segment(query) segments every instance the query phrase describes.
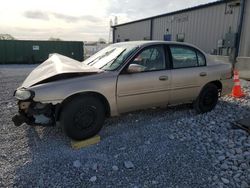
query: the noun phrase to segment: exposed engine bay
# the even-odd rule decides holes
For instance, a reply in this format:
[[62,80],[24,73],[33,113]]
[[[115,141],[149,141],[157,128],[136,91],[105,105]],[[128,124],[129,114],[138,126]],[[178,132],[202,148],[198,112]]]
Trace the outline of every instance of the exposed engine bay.
[[23,124],[23,123],[27,123],[29,125],[48,126],[54,126],[55,124],[55,111],[56,107],[54,105],[50,104],[45,104],[37,102],[31,101],[19,101],[18,104],[19,110],[19,114],[14,116],[12,119],[15,125],[15,126],[19,126]]

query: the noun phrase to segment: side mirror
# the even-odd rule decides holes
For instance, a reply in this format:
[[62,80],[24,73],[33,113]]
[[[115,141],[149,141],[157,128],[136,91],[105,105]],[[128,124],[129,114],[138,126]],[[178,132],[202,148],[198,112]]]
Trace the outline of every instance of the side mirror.
[[130,64],[127,70],[128,73],[136,73],[143,72],[144,71],[146,67],[138,64]]

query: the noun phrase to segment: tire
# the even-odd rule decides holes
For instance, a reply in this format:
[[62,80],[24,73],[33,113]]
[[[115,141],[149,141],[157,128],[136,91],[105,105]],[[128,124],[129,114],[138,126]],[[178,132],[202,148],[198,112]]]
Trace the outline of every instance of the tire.
[[210,83],[205,86],[204,87],[198,97],[194,103],[194,109],[195,109],[197,113],[205,113],[210,111],[214,109],[217,103],[219,94],[217,86],[213,84]]
[[86,96],[84,97],[79,97],[74,99],[69,102],[63,107],[62,112],[60,118],[60,122],[62,125],[66,134],[66,135],[75,140],[83,140],[91,137],[97,134],[101,129],[103,125],[105,118],[105,111],[103,103],[97,98],[95,97],[90,96]]

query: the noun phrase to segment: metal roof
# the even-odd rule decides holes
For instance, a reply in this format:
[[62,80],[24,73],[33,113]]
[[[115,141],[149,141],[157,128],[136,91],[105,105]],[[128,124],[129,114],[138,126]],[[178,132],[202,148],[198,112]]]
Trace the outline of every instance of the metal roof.
[[172,15],[180,13],[182,13],[194,10],[208,7],[221,4],[230,2],[235,1],[237,0],[219,0],[217,1],[205,4],[203,4],[196,6],[180,10],[179,10],[172,12],[167,13],[154,16],[145,18],[143,19],[141,19],[129,22],[116,25],[110,27],[115,28],[121,26],[128,25],[130,24],[139,22],[149,20],[156,18]]

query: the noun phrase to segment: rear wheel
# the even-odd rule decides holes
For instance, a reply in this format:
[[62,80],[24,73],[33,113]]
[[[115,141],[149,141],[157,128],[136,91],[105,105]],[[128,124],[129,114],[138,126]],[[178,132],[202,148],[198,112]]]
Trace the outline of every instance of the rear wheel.
[[207,84],[202,90],[200,94],[194,103],[194,107],[197,113],[205,113],[210,111],[213,110],[217,103],[219,94],[218,89],[216,85],[209,83],[211,84]]
[[81,140],[89,138],[93,136],[99,132],[103,125],[105,117],[105,111],[104,107],[102,103],[98,98],[90,96],[86,96],[81,98],[79,97],[74,99],[70,102],[66,104],[63,108],[60,119],[60,123],[62,124],[66,134],[71,138],[75,140]]

